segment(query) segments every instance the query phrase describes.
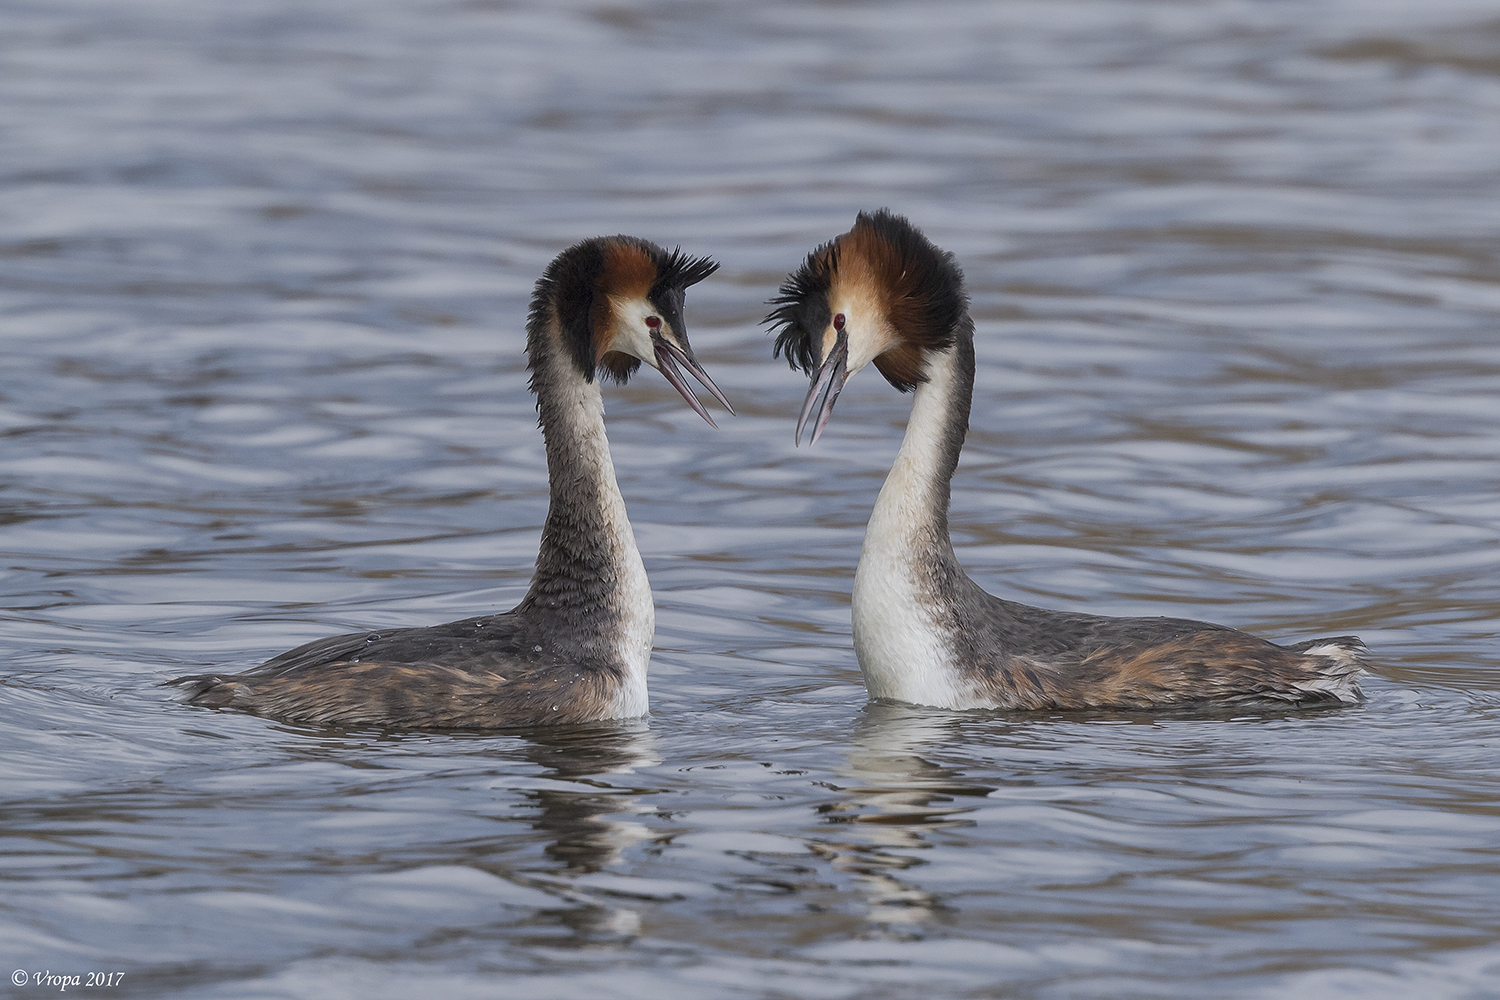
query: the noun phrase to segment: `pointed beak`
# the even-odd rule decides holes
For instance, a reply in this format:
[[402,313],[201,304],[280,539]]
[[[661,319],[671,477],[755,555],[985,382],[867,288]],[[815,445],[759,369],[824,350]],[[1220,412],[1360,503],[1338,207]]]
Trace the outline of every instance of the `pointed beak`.
[[652,342],[658,369],[686,400],[692,409],[717,430],[717,425],[697,397],[683,376],[681,369],[685,369],[733,415],[734,411],[728,400],[691,354],[657,334],[652,334]]
[[814,375],[811,387],[804,402],[797,425],[794,442],[800,444],[804,428],[817,403],[817,416],[809,443],[816,444],[831,416],[834,405],[847,380],[848,337],[845,329],[839,332],[835,344]]

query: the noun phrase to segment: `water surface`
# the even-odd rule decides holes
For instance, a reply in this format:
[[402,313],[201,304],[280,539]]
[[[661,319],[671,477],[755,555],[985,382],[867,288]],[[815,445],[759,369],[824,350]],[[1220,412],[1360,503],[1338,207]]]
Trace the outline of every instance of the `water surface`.
[[[0,973],[124,971],[114,997],[477,997],[1482,997],[1500,983],[1500,403],[1500,169],[1500,24],[1490,3],[1194,2],[693,3],[16,0],[0,4],[0,720]],[[954,539],[972,576],[1001,597],[1070,609],[1208,618],[1289,640],[1358,632],[1376,652],[1364,707],[1302,713],[1013,715],[866,705],[849,637],[849,591],[865,519],[898,443],[908,403],[871,373],[851,383],[821,444],[794,450],[791,430],[806,382],[769,357],[763,302],[809,249],[881,205],[906,213],[964,265],[980,333],[975,419],[954,492]],[[724,270],[691,292],[687,315],[698,354],[741,412],[713,433],[651,372],[607,396],[613,453],[660,609],[649,719],[540,733],[450,734],[328,731],[185,707],[158,683],[179,673],[250,666],[294,644],[339,631],[427,624],[510,607],[524,592],[546,503],[546,471],[520,349],[529,287],[559,248],[619,230],[720,258]]]

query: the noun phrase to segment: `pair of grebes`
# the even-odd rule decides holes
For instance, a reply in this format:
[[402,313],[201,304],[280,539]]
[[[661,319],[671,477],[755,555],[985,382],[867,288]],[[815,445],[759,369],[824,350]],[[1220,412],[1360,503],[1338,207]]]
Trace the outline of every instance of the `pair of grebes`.
[[[852,591],[853,640],[870,698],[955,709],[1037,710],[1358,703],[1364,645],[1354,636],[1323,638],[1285,646],[1221,625],[1164,617],[1108,617],[1038,608],[996,598],[969,580],[954,554],[948,527],[950,487],[968,425],[975,372],[974,333],[959,265],[904,218],[882,210],[858,215],[853,229],[813,251],[774,298],[775,352],[812,377],[796,430],[818,440],[848,379],[869,364],[914,401],[904,440],[870,517]],[[302,645],[244,673],[196,675],[175,680],[197,705],[236,708],[277,719],[344,726],[482,728],[588,722],[644,715],[655,618],[650,587],[616,480],[605,434],[600,380],[627,381],[643,362],[659,370],[702,418],[714,423],[684,378],[684,370],[728,408],[728,401],[693,356],[683,319],[685,289],[714,273],[718,265],[624,235],[587,240],[559,254],[536,285],[527,321],[528,365],[546,447],[551,500],[530,589],[516,609],[436,626],[337,636]]]

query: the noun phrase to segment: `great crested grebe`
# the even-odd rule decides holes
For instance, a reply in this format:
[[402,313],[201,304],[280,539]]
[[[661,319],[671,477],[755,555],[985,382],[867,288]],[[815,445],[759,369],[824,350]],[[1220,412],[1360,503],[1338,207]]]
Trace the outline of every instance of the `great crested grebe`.
[[1167,617],[1108,617],[1036,608],[996,598],[970,580],[957,561],[948,530],[950,487],[968,425],[975,372],[974,331],[959,266],[904,218],[883,210],[859,215],[852,230],[817,248],[783,285],[767,320],[778,334],[774,352],[813,377],[797,426],[797,441],[811,418],[813,442],[821,435],[845,381],[871,361],[892,386],[915,394],[904,440],[870,517],[853,587],[852,610],[854,646],[870,697],[955,709],[1153,708],[1199,704],[1283,703],[1299,705],[1357,703],[1365,646],[1356,636],[1322,638],[1285,646],[1224,626]]
[[527,321],[528,368],[544,437],[550,484],[550,504],[530,589],[514,610],[434,626],[342,635],[307,643],[242,674],[186,676],[167,682],[187,689],[193,705],[236,708],[278,719],[326,724],[413,728],[504,727],[639,717],[648,709],[647,672],[655,621],[651,591],[615,476],[605,431],[600,376],[624,383],[643,361],[659,370],[702,418],[714,423],[681,374],[684,368],[729,410],[729,402],[695,360],[683,320],[685,289],[716,271],[718,264],[629,236],[588,239],[557,255],[536,284]]

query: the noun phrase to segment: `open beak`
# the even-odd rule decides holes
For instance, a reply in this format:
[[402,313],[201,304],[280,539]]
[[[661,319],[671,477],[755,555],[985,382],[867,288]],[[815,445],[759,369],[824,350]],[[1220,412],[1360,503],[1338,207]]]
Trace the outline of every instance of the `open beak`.
[[848,341],[847,331],[840,331],[834,345],[814,375],[811,387],[802,407],[793,441],[799,445],[805,426],[817,403],[817,416],[809,443],[816,444],[831,416],[834,405],[847,380]]
[[683,397],[695,412],[717,430],[717,425],[699,400],[685,379],[679,366],[685,369],[733,415],[734,411],[728,400],[691,354],[653,332],[651,337],[658,369]]

